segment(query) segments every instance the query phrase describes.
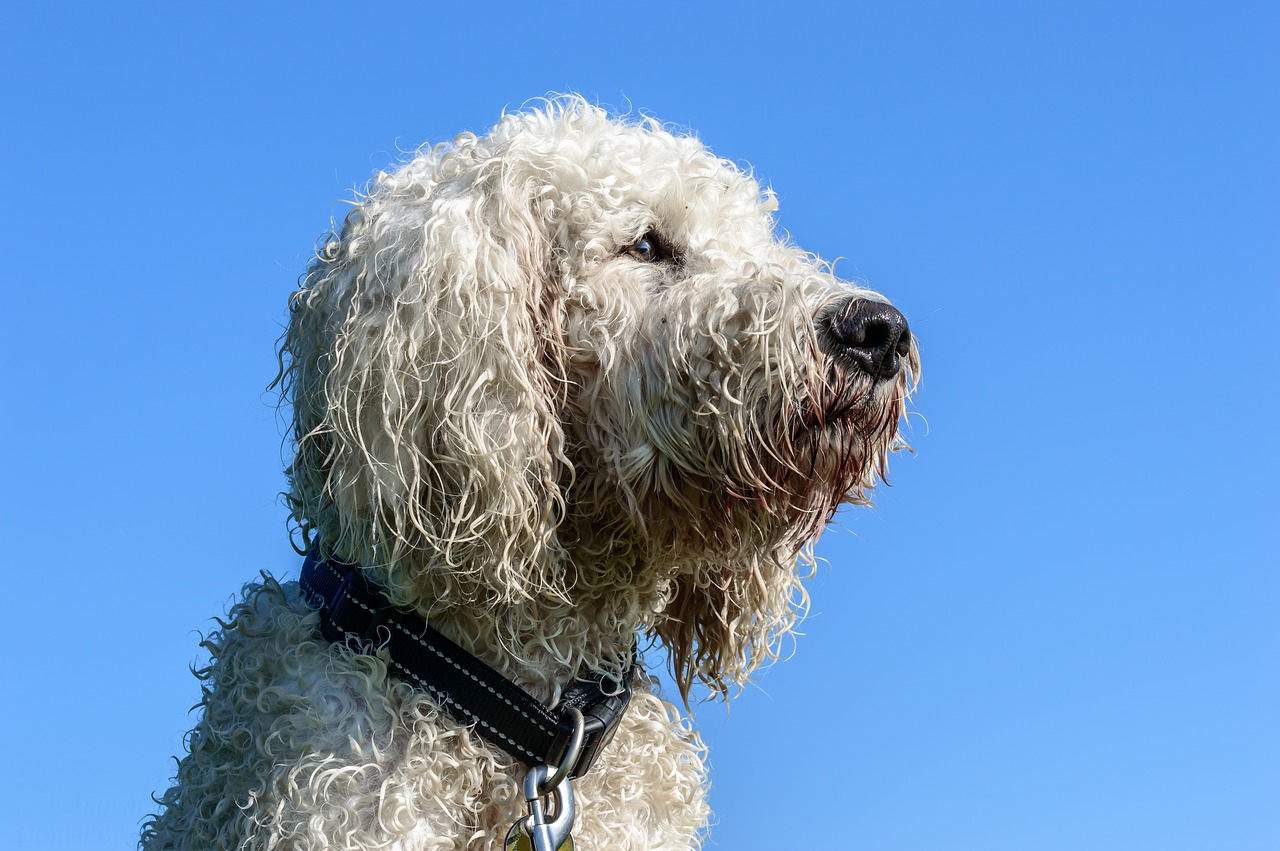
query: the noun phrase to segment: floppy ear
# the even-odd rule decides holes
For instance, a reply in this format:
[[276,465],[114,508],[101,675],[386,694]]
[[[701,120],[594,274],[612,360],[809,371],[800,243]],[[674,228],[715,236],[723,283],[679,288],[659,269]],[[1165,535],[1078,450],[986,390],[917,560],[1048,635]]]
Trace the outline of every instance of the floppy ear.
[[397,172],[382,175],[313,265],[291,302],[290,324],[281,344],[283,396],[292,404],[296,447],[287,497],[306,546],[317,536],[325,550],[359,565],[381,569],[397,603],[439,599],[489,605],[545,593],[563,595],[556,530],[562,511],[563,434],[558,411],[563,390],[557,292],[551,281],[550,245],[532,214],[530,195],[475,138],[462,138],[457,149],[422,155]]

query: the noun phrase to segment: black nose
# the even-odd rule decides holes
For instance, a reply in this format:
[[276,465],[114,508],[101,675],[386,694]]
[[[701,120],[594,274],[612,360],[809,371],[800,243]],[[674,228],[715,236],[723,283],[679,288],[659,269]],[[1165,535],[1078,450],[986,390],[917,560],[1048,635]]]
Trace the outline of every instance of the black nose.
[[828,352],[846,362],[878,381],[890,379],[897,375],[910,351],[911,335],[906,318],[890,304],[851,297],[824,312],[818,323],[821,332],[824,328]]

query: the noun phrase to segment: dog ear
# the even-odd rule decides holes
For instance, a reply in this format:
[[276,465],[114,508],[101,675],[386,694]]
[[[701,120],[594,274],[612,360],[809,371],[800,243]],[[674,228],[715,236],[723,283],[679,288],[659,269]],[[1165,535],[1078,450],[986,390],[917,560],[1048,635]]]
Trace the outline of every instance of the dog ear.
[[563,510],[560,479],[565,464],[559,408],[563,392],[562,346],[549,243],[532,212],[531,199],[473,139],[462,138],[455,149],[420,156],[397,172],[381,175],[367,197],[347,218],[341,234],[326,245],[291,301],[290,323],[281,345],[283,397],[292,405],[296,448],[287,497],[305,547],[317,536],[327,551],[354,563],[381,569],[396,603],[443,599],[456,603],[496,605],[523,597],[563,593],[556,529]]

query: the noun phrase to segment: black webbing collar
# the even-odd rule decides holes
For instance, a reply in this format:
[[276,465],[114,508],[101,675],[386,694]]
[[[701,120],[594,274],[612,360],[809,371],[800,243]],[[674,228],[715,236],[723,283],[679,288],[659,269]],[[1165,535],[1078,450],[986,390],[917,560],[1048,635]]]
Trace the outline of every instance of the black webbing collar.
[[528,765],[555,765],[565,749],[575,726],[568,716],[568,707],[579,709],[584,719],[584,737],[578,760],[568,776],[577,778],[587,772],[601,749],[609,742],[629,702],[634,671],[638,663],[636,653],[620,684],[596,679],[579,679],[566,689],[554,711],[428,625],[418,614],[395,608],[359,569],[321,556],[317,547],[306,557],[299,582],[310,603],[319,609],[323,636],[331,642],[355,641],[388,650],[391,667],[400,678],[426,692],[459,724],[472,725],[481,737]]

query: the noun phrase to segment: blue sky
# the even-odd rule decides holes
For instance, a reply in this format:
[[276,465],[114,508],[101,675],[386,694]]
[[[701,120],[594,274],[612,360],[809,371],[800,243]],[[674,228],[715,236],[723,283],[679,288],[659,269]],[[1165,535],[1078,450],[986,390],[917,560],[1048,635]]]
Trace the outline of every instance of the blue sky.
[[612,10],[589,4],[498,4],[452,9],[439,4],[200,4],[19,6],[8,12],[0,43],[3,203],[4,387],[6,617],[0,620],[0,728],[8,767],[0,780],[11,848],[128,848],[192,721],[199,634],[258,570],[296,576],[280,503],[283,429],[266,392],[288,293],[350,191],[415,146],[486,128],[527,99],[563,90],[695,130],[718,154],[750,166],[781,198],[780,224],[801,244],[895,299],[921,340],[925,374],[909,433],[917,454],[898,459],[876,509],[846,512],[822,540],[811,615],[791,659],[766,673],[731,705],[696,708],[714,765],[712,848],[1009,849],[1269,849],[1280,847],[1280,568],[1276,538],[1280,272],[1280,15],[1273,4],[1092,3],[850,4],[653,3]]

